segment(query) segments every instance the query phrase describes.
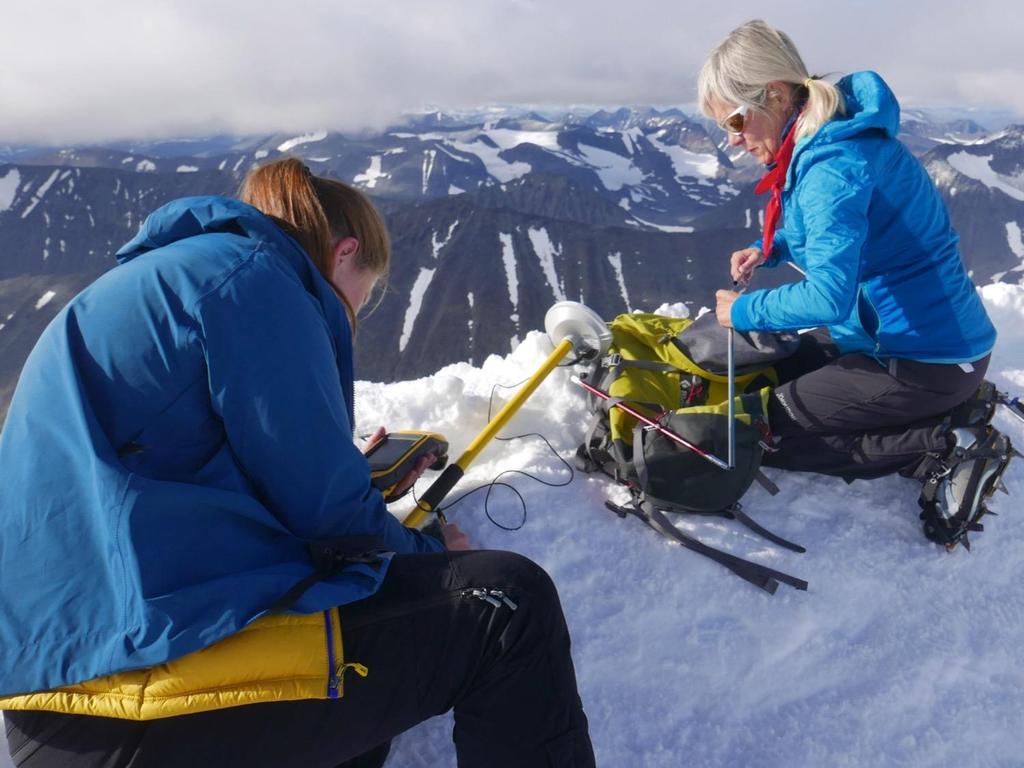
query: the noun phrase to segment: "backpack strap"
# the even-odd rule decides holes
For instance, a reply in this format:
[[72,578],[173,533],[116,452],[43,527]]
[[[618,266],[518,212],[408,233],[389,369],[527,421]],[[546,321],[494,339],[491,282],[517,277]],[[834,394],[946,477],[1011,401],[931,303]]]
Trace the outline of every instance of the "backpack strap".
[[777,495],[780,491],[779,487],[769,478],[764,473],[761,469],[758,469],[754,477],[754,478],[769,495],[773,496]]
[[806,549],[802,546],[789,541],[764,528],[742,511],[742,506],[738,501],[725,510],[726,516],[733,518],[748,528],[755,533],[785,548],[798,553],[805,553]]
[[607,464],[616,462],[614,458],[604,447],[607,439],[607,415],[602,411],[598,411],[593,417],[585,435],[584,442],[578,447],[576,455],[576,467],[582,471],[588,473],[603,469]]
[[653,361],[626,359],[622,358],[619,354],[615,353],[606,357],[602,362],[603,365],[614,370],[624,368],[635,368],[660,372],[671,373],[675,373],[680,372],[680,368],[671,364]]
[[609,501],[605,503],[606,507],[621,517],[632,515],[637,517],[660,534],[677,542],[685,548],[707,557],[725,567],[744,580],[771,594],[775,593],[780,582],[787,584],[799,590],[805,590],[809,587],[806,581],[716,549],[681,532],[673,526],[663,513],[649,503],[635,500],[632,507],[618,506]]
[[[772,542],[797,553],[805,553],[806,549],[800,545],[792,542],[764,528],[743,511],[741,503],[737,501],[719,512],[705,513],[734,519],[755,533]],[[636,469],[638,481],[641,488],[646,487],[648,480],[648,474],[643,450],[634,451],[634,465]],[[773,486],[777,494],[779,489],[768,478],[758,471],[758,475],[763,476],[763,481]],[[635,503],[655,507],[650,502],[643,500]],[[634,437],[634,445],[643,445],[637,441],[640,437]],[[638,425],[634,434],[638,434],[642,425]],[[689,510],[679,509],[683,513],[693,513]]]

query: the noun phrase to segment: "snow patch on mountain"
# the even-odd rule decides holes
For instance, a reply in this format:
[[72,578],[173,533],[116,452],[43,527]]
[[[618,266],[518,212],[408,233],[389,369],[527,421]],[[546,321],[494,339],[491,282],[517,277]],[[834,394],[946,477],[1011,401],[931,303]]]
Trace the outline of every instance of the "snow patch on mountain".
[[622,133],[622,140],[627,152],[631,155],[636,155],[638,147],[638,142],[643,139],[644,135],[641,129],[637,127],[632,127]]
[[438,151],[442,152],[447,156],[460,163],[471,164],[473,163],[472,159],[456,153],[453,151],[445,147],[441,141],[435,141],[434,145]]
[[60,173],[60,169],[53,171],[46,181],[36,190],[28,206],[21,214],[21,218],[24,219],[32,212],[48,191],[57,179]]
[[503,151],[514,148],[523,144],[532,144],[551,151],[559,151],[558,130],[542,131],[530,131],[490,128],[483,132]]
[[512,320],[518,324],[518,309],[519,301],[517,268],[516,257],[511,234],[505,233],[499,233],[499,238],[502,248],[502,258],[505,274],[508,293],[513,309]]
[[596,172],[605,188],[611,191],[617,191],[628,185],[632,186],[642,183],[645,177],[643,171],[634,165],[631,159],[624,157],[613,152],[582,143],[578,143],[578,152],[584,161]]
[[298,136],[284,142],[277,146],[277,151],[284,153],[288,152],[298,146],[305,144],[318,142],[327,138],[327,130],[320,130]]
[[1024,238],[1020,226],[1015,222],[1011,221],[1006,223],[1006,227],[1008,244],[1012,252],[1024,263]]
[[198,172],[200,169],[196,166],[184,164],[180,165],[176,168],[176,172],[181,173],[191,173]]
[[437,150],[426,150],[424,153],[424,158],[422,168],[422,193],[425,195],[428,189],[429,179],[434,166],[434,162],[437,154]]
[[621,296],[628,312],[632,312],[632,307],[629,298],[624,279],[622,264],[622,256],[621,252],[616,252],[608,255],[608,260],[614,271]]
[[659,230],[659,231],[673,233],[690,233],[694,232],[694,227],[688,226],[665,225],[653,223],[637,217],[633,214],[632,221],[626,222]]
[[411,289],[410,299],[404,319],[402,332],[399,342],[399,352],[404,351],[412,332],[417,317],[421,309],[423,298],[437,269],[421,268],[419,273]]
[[1019,177],[1010,177],[999,174],[991,168],[992,155],[975,155],[965,152],[957,152],[946,158],[949,165],[962,174],[979,182],[992,189],[996,189],[1019,201],[1024,201],[1024,178]]
[[10,209],[17,195],[18,189],[21,183],[21,177],[17,168],[10,167],[0,178],[0,213]]
[[361,184],[370,189],[375,187],[379,179],[389,176],[382,171],[382,156],[379,154],[371,155],[369,167],[362,173],[356,175],[353,179],[354,184]]
[[1020,272],[1024,271],[1024,238],[1020,226],[1015,222],[1011,221],[1006,223],[1006,230],[1008,246],[1013,254],[1020,260],[1020,264],[1006,271],[997,273],[992,276],[991,281],[994,283],[1002,282],[1008,272]]
[[56,295],[55,291],[50,290],[46,292],[36,301],[35,305],[35,309],[38,310],[42,308],[52,300]]
[[471,142],[459,141],[458,140],[449,142],[452,147],[458,151],[477,156],[484,165],[488,173],[499,182],[504,184],[524,176],[532,171],[532,166],[528,163],[517,161],[510,162],[500,157],[501,147],[492,146],[480,137]]
[[542,271],[556,301],[566,301],[564,290],[558,279],[555,267],[555,258],[561,256],[561,247],[553,244],[548,233],[545,228],[530,228],[527,233],[540,263]]
[[681,146],[668,144],[655,135],[653,142],[663,152],[668,156],[672,163],[678,179],[689,178],[716,178],[720,171],[720,164],[718,159],[715,155],[693,152]]
[[[436,272],[436,268],[421,268],[411,289],[410,298],[403,321],[402,331],[399,341],[399,350],[403,352],[409,341],[422,305],[424,297]],[[435,261],[439,259],[440,252],[450,240],[459,222],[455,220],[450,226],[447,233],[442,239],[438,239],[437,233],[432,233],[431,238],[432,257]]]
[[437,260],[441,251],[447,244],[450,241],[454,231],[459,223],[459,220],[454,220],[450,226],[447,233],[442,240],[437,238],[437,233],[432,233],[431,237],[432,251],[433,258]]

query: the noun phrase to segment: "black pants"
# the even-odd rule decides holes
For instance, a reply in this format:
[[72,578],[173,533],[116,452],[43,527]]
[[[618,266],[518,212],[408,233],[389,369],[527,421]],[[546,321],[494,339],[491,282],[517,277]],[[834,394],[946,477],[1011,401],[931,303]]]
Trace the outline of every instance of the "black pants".
[[[364,663],[370,670],[365,679],[346,672],[343,699],[259,704],[147,722],[36,712],[5,712],[10,749],[16,765],[31,768],[143,768],[169,766],[308,768],[380,764],[390,738],[426,719],[454,708],[454,738],[459,766],[496,768],[593,767],[594,759],[570,655],[570,639],[554,586],[544,571],[526,558],[507,552],[475,551],[396,557],[379,593],[341,610],[346,661]],[[501,591],[517,608],[494,596],[474,596],[473,590]]]
[[835,475],[849,479],[878,477],[896,472],[909,473],[928,452],[946,453],[950,447],[944,422],[950,411],[968,399],[982,383],[989,361],[988,356],[972,364],[970,372],[955,364],[931,364],[893,358],[883,362],[864,354],[840,354],[824,329],[802,335],[799,352],[776,367],[782,383],[769,398],[769,419],[773,434],[780,439],[778,452],[766,454],[763,464],[785,469]]

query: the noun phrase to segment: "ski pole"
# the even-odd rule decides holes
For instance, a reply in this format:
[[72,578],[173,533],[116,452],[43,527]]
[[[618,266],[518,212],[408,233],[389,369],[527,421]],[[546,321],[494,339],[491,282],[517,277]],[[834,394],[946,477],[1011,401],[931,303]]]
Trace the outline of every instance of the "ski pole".
[[687,448],[696,454],[722,469],[729,470],[728,464],[712,454],[705,451],[698,446],[684,438],[672,430],[647,417],[635,409],[621,401],[613,398],[607,393],[576,377],[572,377],[571,381],[591,393],[610,403],[610,407],[616,407],[662,434],[671,440]]
[[729,422],[727,460],[728,469],[732,470],[735,466],[736,427],[735,422],[735,362],[734,358],[735,344],[735,333],[734,328],[730,326],[728,330],[727,357],[728,409],[727,417]]
[[997,391],[997,402],[1006,407],[1008,411],[1022,421],[1024,421],[1024,406],[1018,397],[1011,397],[1005,393]]
[[[730,324],[727,337],[727,375],[728,397],[728,446],[727,463],[730,470],[735,468],[736,429],[735,420],[735,330]],[[733,281],[734,290],[738,287],[737,295],[741,294],[746,290],[746,286],[739,287],[737,281]]]
[[605,324],[592,310],[577,302],[558,302],[550,308],[545,318],[546,331],[556,347],[535,373],[515,394],[481,431],[455,463],[449,464],[419,500],[416,507],[403,521],[406,527],[419,526],[431,512],[435,512],[442,523],[446,522],[444,515],[438,508],[441,502],[463,476],[466,470],[488,443],[505,425],[569,352],[575,349],[581,357],[589,353],[603,354],[610,342],[610,333]]

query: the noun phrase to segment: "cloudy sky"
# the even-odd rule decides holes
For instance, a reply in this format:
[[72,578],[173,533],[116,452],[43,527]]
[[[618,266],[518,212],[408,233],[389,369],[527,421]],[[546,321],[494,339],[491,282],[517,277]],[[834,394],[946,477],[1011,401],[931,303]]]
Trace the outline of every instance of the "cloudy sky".
[[0,143],[88,141],[114,137],[180,136],[227,132],[300,131],[317,128],[352,129],[381,126],[400,113],[432,106],[455,108],[495,103],[635,105],[687,104],[695,99],[695,73],[707,52],[736,25],[760,16],[792,35],[812,72],[820,73],[873,68],[883,74],[905,104],[998,107],[1024,117],[1024,15],[1019,0],[778,0],[768,3],[679,0],[321,0],[90,0],[20,0],[5,3],[0,15],[4,41],[0,49]]

